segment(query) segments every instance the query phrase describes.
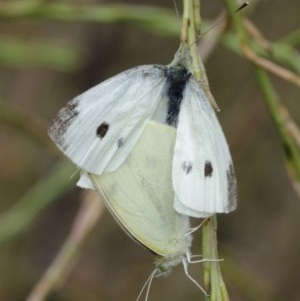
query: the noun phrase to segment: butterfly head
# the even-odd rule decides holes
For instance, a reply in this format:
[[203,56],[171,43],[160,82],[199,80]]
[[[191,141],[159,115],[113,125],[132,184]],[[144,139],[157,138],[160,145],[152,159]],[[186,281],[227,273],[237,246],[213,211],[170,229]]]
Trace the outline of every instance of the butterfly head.
[[154,263],[155,269],[154,276],[157,278],[163,276],[168,276],[171,272],[173,267],[179,264],[183,261],[183,257],[186,255],[170,255],[168,256],[157,256],[155,259]]
[[190,47],[189,47],[185,44],[181,44],[180,47],[176,53],[173,60],[169,65],[171,67],[177,66],[188,70],[191,70],[192,62],[192,58],[190,54]]

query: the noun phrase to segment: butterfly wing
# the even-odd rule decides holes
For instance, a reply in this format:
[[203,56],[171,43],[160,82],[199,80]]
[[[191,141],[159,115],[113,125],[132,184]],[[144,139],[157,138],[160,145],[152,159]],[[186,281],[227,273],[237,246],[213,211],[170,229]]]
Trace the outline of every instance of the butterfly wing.
[[70,158],[75,164],[86,171],[97,174],[112,171],[119,167],[131,151],[137,140],[141,134],[146,123],[155,113],[164,95],[165,81],[165,76],[164,67],[156,65],[146,65],[137,67],[126,71],[103,82],[80,95],[71,101],[61,110],[49,129],[49,135],[64,154]]
[[106,204],[109,210],[122,228],[134,239],[153,252],[162,256],[172,256],[185,253],[190,245],[190,236],[186,236],[189,226],[189,222],[188,217],[177,213],[174,209],[173,204],[174,195],[172,185],[171,175],[172,171],[172,161],[176,130],[166,125],[160,124],[150,121],[147,124],[143,132],[132,151],[121,166],[113,172],[100,175],[89,174],[95,188],[99,193]]
[[179,119],[173,161],[173,185],[175,194],[174,207],[178,212],[196,217],[204,217],[212,215],[216,213],[226,213],[235,209],[237,204],[236,197],[236,182],[233,165],[228,146],[222,130],[214,111],[211,106],[207,97],[198,82],[192,78],[187,84],[184,94],[179,115]]

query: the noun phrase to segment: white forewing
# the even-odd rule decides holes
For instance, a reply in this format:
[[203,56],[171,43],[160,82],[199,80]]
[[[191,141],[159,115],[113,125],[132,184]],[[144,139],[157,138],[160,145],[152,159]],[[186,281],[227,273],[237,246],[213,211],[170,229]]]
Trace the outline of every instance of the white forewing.
[[217,213],[226,213],[236,209],[236,183],[233,166],[228,146],[223,133],[216,116],[204,92],[195,80],[190,79],[186,87],[181,105],[173,160],[173,186],[175,194],[174,207],[178,212],[196,217],[205,217]]
[[180,214],[175,211],[173,207],[173,203],[174,195],[171,176],[172,172],[172,159],[176,133],[176,129],[172,127],[150,121],[147,124],[142,134],[135,145],[132,151],[121,166],[113,172],[107,173],[100,175],[89,174],[95,188],[99,193],[105,202],[108,208],[119,224],[130,236],[155,253],[167,258],[163,260],[168,264],[173,265],[181,261],[181,257],[188,252],[191,242],[191,237],[187,235],[189,227],[188,217]]
[[131,151],[142,132],[147,121],[155,115],[160,119],[160,112],[157,111],[158,106],[163,104],[162,98],[165,96],[165,74],[161,66],[151,65],[137,67],[126,71],[103,82],[80,95],[68,103],[66,107],[61,110],[49,129],[49,135],[66,156],[67,156],[78,166],[88,172],[99,174],[106,172],[112,171],[119,167]]

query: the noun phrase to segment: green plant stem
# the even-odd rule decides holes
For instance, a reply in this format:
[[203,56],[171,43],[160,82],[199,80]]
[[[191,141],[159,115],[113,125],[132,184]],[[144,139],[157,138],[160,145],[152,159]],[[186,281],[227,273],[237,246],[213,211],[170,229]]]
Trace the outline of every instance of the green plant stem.
[[202,229],[202,254],[203,258],[208,260],[203,263],[204,281],[205,289],[209,295],[206,298],[207,301],[222,301],[229,300],[229,298],[226,287],[221,274],[220,266],[220,262],[218,261],[217,240],[216,232],[217,230],[217,219],[216,214],[205,222]]
[[[202,229],[202,254],[204,259],[208,259],[208,261],[203,262],[204,288],[208,294],[206,298],[207,301],[228,301],[229,299],[228,295],[222,276],[218,259],[217,242],[216,232],[217,228],[217,220],[216,215],[206,220]],[[198,54],[196,43],[197,36],[199,36],[200,24],[201,19],[200,16],[200,0],[183,0],[184,7],[183,16],[183,25],[181,39],[182,43],[187,43],[190,47],[190,52],[192,59],[194,75],[197,79],[206,81],[206,77],[202,61]]]

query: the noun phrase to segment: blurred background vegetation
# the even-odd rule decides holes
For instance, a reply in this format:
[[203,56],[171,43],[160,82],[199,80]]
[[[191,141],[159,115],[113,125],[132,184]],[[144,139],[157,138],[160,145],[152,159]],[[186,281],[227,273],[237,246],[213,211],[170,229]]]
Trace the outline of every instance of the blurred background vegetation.
[[[55,301],[134,300],[152,269],[153,256],[128,238],[99,203],[95,194],[75,188],[76,168],[61,155],[47,136],[47,128],[59,109],[75,96],[105,79],[133,66],[152,63],[168,64],[179,46],[180,22],[176,15],[172,1],[81,1],[59,1],[1,0],[0,5],[0,167],[0,300],[40,300],[37,296],[47,295],[47,300]],[[252,23],[220,25],[209,32],[200,42],[211,89],[221,110],[218,115],[227,137],[235,164],[239,186],[239,206],[236,212],[218,217],[218,233],[220,254],[226,259],[221,264],[223,275],[232,300],[300,300],[299,181],[300,177],[299,158],[300,135],[297,125],[300,121],[299,88],[300,58],[299,54],[300,32],[300,1],[261,0],[252,2],[243,13]],[[149,300],[204,300],[204,296],[187,280],[181,267],[177,267],[168,278],[155,280],[151,288]],[[233,1],[203,1],[201,5],[204,32]],[[200,255],[201,231],[195,234],[193,252]],[[193,266],[190,273],[200,281],[199,266]],[[242,44],[243,30],[248,32],[249,42]],[[262,67],[253,67],[249,60],[254,61]],[[177,3],[180,12],[182,3]]]

